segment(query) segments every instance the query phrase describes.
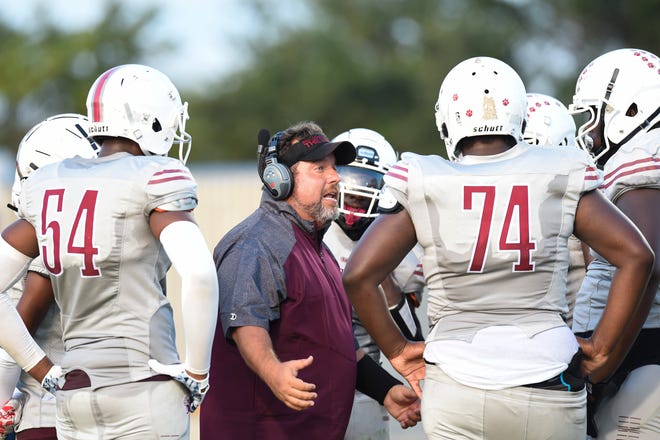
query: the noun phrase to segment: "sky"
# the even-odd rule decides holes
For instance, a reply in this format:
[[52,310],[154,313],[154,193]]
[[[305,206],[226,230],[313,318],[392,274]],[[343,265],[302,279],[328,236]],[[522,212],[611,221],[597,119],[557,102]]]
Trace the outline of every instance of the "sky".
[[[248,61],[241,53],[239,45],[234,40],[255,31],[254,20],[241,0],[119,0],[128,13],[141,11],[156,4],[162,11],[144,37],[159,39],[166,39],[176,46],[173,54],[169,54],[165,57],[149,59],[141,61],[163,71],[181,88],[192,87],[207,80],[215,79],[244,67]],[[59,23],[63,29],[77,30],[98,22],[107,0],[60,0],[56,1],[38,0],[5,1],[0,11],[0,15],[7,24],[23,29],[30,27],[32,14],[37,5],[42,5],[54,22]],[[279,9],[289,1],[273,2]]]
[[[254,20],[241,0],[119,0],[129,14],[133,11],[139,12],[153,5],[159,5],[161,13],[145,33],[145,37],[170,41],[176,48],[165,57],[141,60],[142,63],[150,65],[166,73],[179,88],[193,89],[207,81],[213,80],[245,67],[249,60],[243,55],[235,40],[255,31]],[[101,14],[109,0],[22,0],[18,1],[3,1],[0,10],[0,18],[8,25],[25,30],[35,26],[32,19],[36,7],[41,5],[54,23],[58,23],[62,28],[74,31],[93,26],[101,19]],[[13,166],[14,158],[6,149],[0,148],[0,183],[13,180]],[[272,4],[284,13],[287,5],[295,4],[297,0],[280,0]]]

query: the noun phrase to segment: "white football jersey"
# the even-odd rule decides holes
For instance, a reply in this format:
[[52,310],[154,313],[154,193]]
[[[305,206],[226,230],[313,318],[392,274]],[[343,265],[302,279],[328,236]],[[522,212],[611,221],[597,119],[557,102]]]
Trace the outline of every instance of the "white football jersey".
[[406,152],[385,176],[386,188],[408,211],[414,224],[418,241],[424,249],[423,270],[429,292],[428,305],[429,324],[435,326],[426,340],[455,339],[470,342],[478,330],[498,325],[516,325],[530,337],[545,330],[564,325],[561,314],[567,312],[566,289],[569,254],[567,242],[572,230],[578,201],[582,194],[599,187],[600,179],[593,161],[585,152],[577,149],[541,149],[521,143],[501,154],[489,156],[466,156],[457,162],[450,162],[438,156],[422,156]]
[[[615,202],[627,191],[643,188],[660,189],[660,129],[655,129],[648,132],[638,134],[620,148],[606,163],[604,169],[604,181],[601,189],[609,199]],[[573,331],[578,332],[590,331],[594,329],[602,316],[609,292],[611,281],[615,268],[611,265],[601,256],[592,251],[594,259],[590,264],[577,297],[573,318]],[[660,287],[656,293],[655,299],[643,328],[660,328]]]
[[179,362],[175,344],[174,323],[171,305],[165,295],[165,281],[170,262],[161,244],[152,233],[149,226],[149,215],[154,209],[189,210],[196,206],[196,184],[188,169],[174,158],[155,156],[134,156],[127,153],[118,153],[110,156],[91,159],[74,158],[40,168],[27,180],[23,188],[19,214],[35,227],[44,264],[50,274],[57,303],[61,311],[65,352],[62,362],[63,370],[82,369],[90,376],[93,388],[141,380],[154,375],[147,364],[151,357],[167,365]]

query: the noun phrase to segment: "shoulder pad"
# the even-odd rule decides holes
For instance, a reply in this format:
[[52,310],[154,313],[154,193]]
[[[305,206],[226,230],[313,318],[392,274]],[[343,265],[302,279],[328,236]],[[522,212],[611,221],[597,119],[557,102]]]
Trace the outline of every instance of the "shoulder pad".
[[377,210],[378,213],[390,214],[395,213],[403,209],[403,207],[397,200],[392,193],[392,192],[387,189],[387,187],[385,187],[381,190]]

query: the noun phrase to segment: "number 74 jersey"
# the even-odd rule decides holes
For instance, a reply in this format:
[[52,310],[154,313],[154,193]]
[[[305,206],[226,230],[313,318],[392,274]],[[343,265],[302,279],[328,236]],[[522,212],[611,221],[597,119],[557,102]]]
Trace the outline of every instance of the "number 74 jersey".
[[422,156],[406,152],[385,177],[386,189],[407,209],[414,224],[418,240],[424,249],[423,268],[429,290],[429,315],[433,324],[444,314],[458,311],[493,312],[526,309],[566,311],[566,279],[569,262],[568,238],[572,233],[577,203],[583,193],[599,188],[600,177],[592,160],[584,151],[574,148],[543,149],[520,143],[506,152],[491,156],[466,156],[453,163],[438,156]]

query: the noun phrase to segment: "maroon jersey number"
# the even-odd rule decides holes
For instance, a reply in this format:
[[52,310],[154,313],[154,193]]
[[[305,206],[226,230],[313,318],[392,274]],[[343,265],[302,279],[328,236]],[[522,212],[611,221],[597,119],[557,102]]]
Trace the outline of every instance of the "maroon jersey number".
[[[96,266],[94,258],[99,252],[98,248],[93,245],[94,225],[94,217],[98,190],[87,190],[84,195],[78,207],[72,227],[68,237],[67,248],[67,254],[79,254],[83,256],[83,263],[80,270],[83,277],[94,277],[102,275]],[[47,269],[55,275],[60,275],[62,271],[62,264],[60,252],[62,229],[60,222],[55,218],[57,213],[62,211],[65,189],[50,189],[45,191],[42,207],[41,219],[42,229],[41,233],[45,236],[50,234],[51,240],[47,242],[53,246],[50,250],[48,245],[42,246],[42,258]],[[80,234],[82,238],[82,246],[80,242]],[[78,237],[78,243],[75,242]]]
[[[513,272],[534,271],[534,264],[531,253],[537,248],[535,242],[530,239],[529,212],[529,198],[527,186],[516,185],[512,187],[503,224],[498,243],[499,251],[516,251],[519,255],[517,263],[513,265]],[[464,210],[472,210],[474,194],[484,194],[480,226],[468,272],[483,272],[490,239],[496,190],[496,186],[464,186]],[[517,236],[517,240],[509,239],[513,224],[518,224]],[[517,211],[517,223],[514,219],[514,215]]]

